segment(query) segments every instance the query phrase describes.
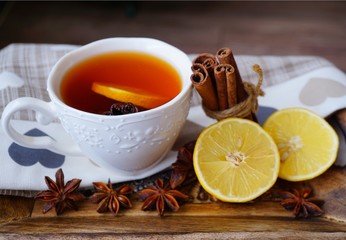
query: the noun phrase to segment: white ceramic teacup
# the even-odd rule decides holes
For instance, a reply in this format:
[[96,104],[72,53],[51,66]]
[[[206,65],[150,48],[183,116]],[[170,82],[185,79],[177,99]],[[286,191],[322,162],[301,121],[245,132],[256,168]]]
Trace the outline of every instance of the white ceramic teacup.
[[[150,168],[163,159],[167,152],[171,149],[183,126],[187,117],[190,105],[191,93],[191,86],[189,78],[191,62],[187,55],[178,49],[168,44],[158,40],[146,38],[110,38],[97,41],[81,47],[65,55],[55,65],[48,76],[47,88],[51,101],[47,102],[29,97],[19,98],[9,103],[3,111],[1,122],[4,132],[17,143],[23,146],[38,149],[44,148],[59,153],[70,155],[84,155],[100,166],[112,170],[122,170],[127,174],[135,173]],[[60,84],[65,73],[76,64],[95,55],[118,51],[135,51],[150,54],[160,58],[172,65],[178,73],[182,82],[182,90],[174,99],[156,108],[132,114],[113,116],[94,114],[78,110],[67,105],[62,100],[60,94]],[[36,120],[41,124],[48,124],[58,118],[64,128],[72,138],[77,145],[71,146],[63,142],[58,142],[48,136],[36,137],[25,136],[14,129],[11,125],[11,116],[16,112],[25,109],[30,109],[36,111]]]

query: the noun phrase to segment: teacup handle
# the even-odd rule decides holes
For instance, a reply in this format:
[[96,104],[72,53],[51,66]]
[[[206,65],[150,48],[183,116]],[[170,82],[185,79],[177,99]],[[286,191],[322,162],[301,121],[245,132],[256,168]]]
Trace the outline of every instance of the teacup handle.
[[47,125],[57,118],[56,112],[54,107],[52,103],[43,101],[42,100],[30,97],[23,97],[14,100],[7,105],[4,110],[2,115],[1,124],[4,131],[13,141],[25,147],[36,149],[47,149],[60,154],[76,156],[81,156],[83,155],[78,145],[72,146],[68,144],[62,142],[58,142],[51,138],[47,136],[33,137],[24,135],[15,130],[10,123],[13,114],[21,110],[25,110],[30,109],[36,111],[36,118],[37,122],[43,125]]

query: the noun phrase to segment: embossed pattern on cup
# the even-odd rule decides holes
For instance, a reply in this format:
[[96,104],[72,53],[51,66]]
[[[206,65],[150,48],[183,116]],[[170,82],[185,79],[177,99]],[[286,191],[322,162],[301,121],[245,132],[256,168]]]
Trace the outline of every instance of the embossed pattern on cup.
[[190,105],[190,93],[184,97],[179,105],[183,114],[177,114],[174,106],[157,112],[156,114],[144,114],[139,117],[135,117],[126,119],[122,118],[105,118],[101,116],[95,119],[91,118],[87,119],[86,116],[76,116],[73,112],[69,112],[68,109],[59,112],[58,116],[64,128],[73,138],[83,152],[88,152],[95,155],[96,163],[100,163],[104,166],[110,162],[116,164],[120,169],[132,171],[135,170],[141,170],[150,166],[160,161],[171,148],[179,134],[186,120]]

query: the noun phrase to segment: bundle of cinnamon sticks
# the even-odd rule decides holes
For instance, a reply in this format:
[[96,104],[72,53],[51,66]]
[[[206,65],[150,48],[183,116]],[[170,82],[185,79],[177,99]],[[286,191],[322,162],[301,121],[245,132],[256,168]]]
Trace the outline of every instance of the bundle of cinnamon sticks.
[[[216,112],[220,113],[231,110],[244,101],[248,99],[249,95],[245,88],[231,49],[227,48],[222,48],[214,55],[207,53],[203,53],[197,56],[193,62],[191,67],[192,71],[191,80],[193,85],[201,97],[204,109],[209,117],[210,115],[206,112]],[[257,122],[257,118],[254,112],[251,111],[246,113],[246,116],[240,116]],[[239,117],[236,112],[234,116],[227,114],[224,116],[231,117]],[[219,117],[213,117],[218,119],[222,118],[222,113]]]

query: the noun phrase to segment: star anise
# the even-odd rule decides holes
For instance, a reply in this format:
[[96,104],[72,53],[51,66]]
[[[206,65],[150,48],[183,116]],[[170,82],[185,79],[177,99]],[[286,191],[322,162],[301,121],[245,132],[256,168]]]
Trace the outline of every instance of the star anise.
[[43,207],[42,212],[46,213],[54,207],[58,216],[63,212],[66,207],[75,210],[79,210],[75,202],[83,200],[85,197],[82,193],[76,192],[78,190],[81,180],[82,179],[73,179],[64,184],[64,174],[61,168],[55,173],[56,181],[55,183],[49,176],[45,176],[45,181],[49,189],[44,191],[39,192],[34,198],[46,202]]
[[134,103],[128,102],[124,102],[126,103],[120,102],[119,103],[115,103],[111,105],[110,109],[111,110],[104,113],[106,115],[122,115],[126,114],[135,113],[139,111],[138,107],[133,104]]
[[151,210],[156,208],[157,211],[160,216],[163,216],[165,211],[166,206],[173,211],[177,211],[180,207],[176,198],[185,199],[189,197],[177,190],[172,189],[169,183],[164,186],[164,181],[159,177],[154,184],[147,187],[149,188],[141,190],[139,193],[138,192],[140,200],[144,201],[141,209],[145,211],[146,210]]
[[116,216],[121,206],[122,206],[126,208],[131,208],[132,206],[131,202],[126,195],[132,192],[133,188],[127,185],[123,185],[117,188],[118,189],[113,189],[111,182],[108,179],[108,185],[102,182],[94,182],[93,184],[97,192],[93,194],[90,198],[91,201],[98,204],[97,212],[102,213],[109,211],[113,213]]
[[310,188],[306,188],[301,191],[296,190],[298,189],[293,189],[292,192],[284,191],[281,194],[282,202],[281,200],[281,205],[287,210],[293,210],[293,214],[297,217],[301,215],[306,218],[310,216],[319,216],[323,214],[323,209],[322,211],[321,207],[324,203],[324,201],[318,198],[314,197],[309,197],[312,191],[312,189]]
[[172,170],[170,180],[170,184],[173,189],[182,184],[190,173],[192,179],[194,174],[193,167],[193,152],[195,144],[195,141],[194,141],[184,145],[179,148],[176,163],[175,161],[172,165]]

